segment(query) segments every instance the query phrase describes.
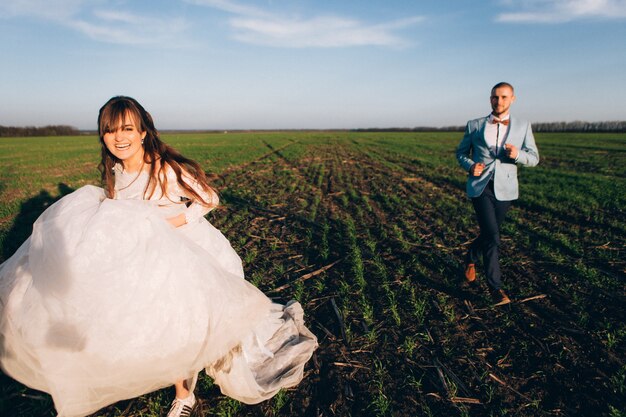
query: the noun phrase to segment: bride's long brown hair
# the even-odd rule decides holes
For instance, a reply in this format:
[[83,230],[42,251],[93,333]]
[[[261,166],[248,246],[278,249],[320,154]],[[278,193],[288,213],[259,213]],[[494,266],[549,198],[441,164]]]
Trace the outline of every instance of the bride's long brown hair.
[[102,182],[106,193],[109,198],[115,198],[115,188],[114,165],[123,162],[116,157],[107,149],[103,138],[105,133],[113,132],[130,117],[138,124],[136,128],[141,132],[147,132],[143,142],[144,155],[142,160],[149,165],[149,180],[143,194],[145,199],[150,199],[158,186],[163,196],[167,196],[167,185],[166,166],[170,167],[176,175],[178,185],[186,192],[191,199],[207,207],[214,207],[215,203],[211,201],[206,201],[183,180],[183,174],[196,181],[200,188],[210,195],[218,195],[213,188],[209,186],[207,177],[198,163],[185,157],[160,139],[151,116],[135,99],[124,96],[117,96],[112,98],[100,109],[98,118],[99,136],[101,147],[101,161],[98,167],[101,173]]

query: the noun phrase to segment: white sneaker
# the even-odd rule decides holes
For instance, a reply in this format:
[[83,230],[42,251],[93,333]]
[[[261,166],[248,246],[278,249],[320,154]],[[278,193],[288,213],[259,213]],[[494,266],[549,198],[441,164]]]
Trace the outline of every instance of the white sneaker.
[[180,399],[176,398],[173,402],[170,410],[167,415],[167,417],[190,417],[196,402],[195,396],[192,392],[188,397],[184,399]]

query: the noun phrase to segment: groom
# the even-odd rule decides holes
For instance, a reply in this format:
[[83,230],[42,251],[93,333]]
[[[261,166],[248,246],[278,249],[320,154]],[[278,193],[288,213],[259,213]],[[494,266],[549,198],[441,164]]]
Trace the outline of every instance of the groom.
[[457,149],[456,156],[459,163],[468,173],[466,189],[475,210],[480,230],[480,234],[472,243],[466,256],[464,272],[466,282],[474,282],[476,278],[475,264],[481,253],[488,283],[495,305],[502,305],[510,303],[510,299],[502,288],[502,279],[499,260],[500,236],[500,227],[513,200],[518,198],[517,164],[535,167],[539,161],[538,150],[535,143],[530,124],[526,121],[510,116],[509,109],[515,98],[513,85],[501,81],[492,88],[490,99],[492,111],[490,115],[467,122],[464,136]]

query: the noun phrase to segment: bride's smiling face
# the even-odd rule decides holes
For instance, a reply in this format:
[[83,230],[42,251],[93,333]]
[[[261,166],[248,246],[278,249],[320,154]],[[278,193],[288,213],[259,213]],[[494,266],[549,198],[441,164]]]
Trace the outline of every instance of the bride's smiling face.
[[123,119],[120,118],[119,122],[103,133],[103,139],[106,147],[114,156],[122,161],[125,169],[133,171],[139,169],[143,161],[144,151],[142,142],[146,135],[146,132],[141,132],[132,114],[127,113]]

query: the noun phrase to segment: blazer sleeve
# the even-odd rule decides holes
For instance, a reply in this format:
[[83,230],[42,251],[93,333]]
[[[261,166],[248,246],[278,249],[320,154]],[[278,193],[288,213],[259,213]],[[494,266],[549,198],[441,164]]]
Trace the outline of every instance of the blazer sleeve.
[[526,166],[536,166],[539,162],[539,153],[535,141],[530,123],[528,123],[523,142],[521,147],[518,152],[518,155],[515,162]]
[[472,149],[472,136],[473,134],[471,126],[471,122],[468,122],[466,126],[465,132],[463,137],[461,141],[456,150],[456,156],[457,160],[461,167],[468,171],[470,170],[471,166],[475,163],[471,157],[470,153]]

